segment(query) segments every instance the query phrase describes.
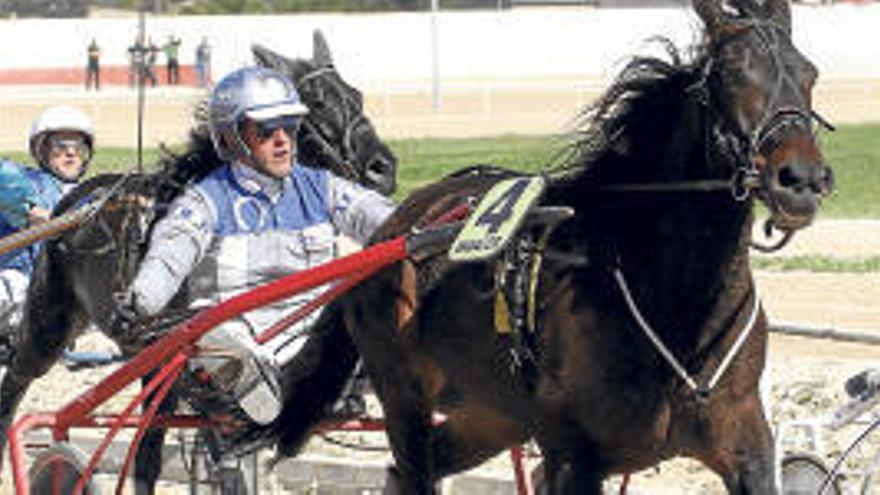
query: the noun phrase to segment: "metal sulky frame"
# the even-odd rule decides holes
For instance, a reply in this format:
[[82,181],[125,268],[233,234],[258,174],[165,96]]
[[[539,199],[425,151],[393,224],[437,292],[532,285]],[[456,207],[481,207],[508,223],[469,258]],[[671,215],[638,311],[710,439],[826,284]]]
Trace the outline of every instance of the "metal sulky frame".
[[[24,437],[30,430],[49,428],[55,443],[52,448],[66,446],[71,428],[107,428],[107,432],[89,459],[71,459],[69,449],[50,449],[46,468],[37,481],[52,494],[68,493],[79,494],[95,493],[91,479],[102,457],[121,428],[137,428],[118,477],[115,493],[122,494],[126,476],[143,435],[151,425],[181,428],[194,428],[222,425],[224,417],[176,416],[156,417],[158,407],[188,362],[198,351],[196,343],[203,335],[220,324],[243,313],[329,283],[334,284],[312,301],[277,323],[256,338],[259,343],[266,342],[319,307],[327,303],[384,267],[405,258],[446,249],[461,227],[461,221],[469,212],[469,205],[463,205],[434,220],[431,228],[393,239],[311,269],[284,277],[206,309],[180,324],[111,374],[56,412],[28,413],[19,418],[8,431],[8,436],[15,494],[22,495],[33,493],[26,464]],[[158,370],[154,377],[119,414],[99,414],[94,411],[122,390],[154,370]],[[518,494],[530,495],[534,492],[525,469],[523,449],[517,447],[511,449]],[[380,419],[364,419],[323,425],[323,430],[344,431],[383,431],[385,426]],[[62,487],[51,466],[56,459],[78,465],[73,473],[66,473],[66,485]],[[140,405],[143,413],[134,414]]]

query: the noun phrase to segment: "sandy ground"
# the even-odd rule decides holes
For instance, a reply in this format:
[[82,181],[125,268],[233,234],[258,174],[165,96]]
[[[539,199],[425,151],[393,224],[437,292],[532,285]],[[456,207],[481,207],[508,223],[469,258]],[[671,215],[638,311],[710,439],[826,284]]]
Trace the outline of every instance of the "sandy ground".
[[[384,140],[426,137],[468,137],[510,134],[556,134],[569,131],[578,112],[596,98],[608,82],[595,77],[560,77],[507,79],[502,81],[474,79],[444,81],[441,101],[436,106],[431,94],[429,81],[416,82],[414,88],[394,90],[380,87],[364,87],[366,113]],[[97,93],[87,91],[80,86],[0,86],[0,150],[20,150],[24,145],[23,137],[35,115],[44,107],[53,104],[73,105],[86,111],[94,122],[100,146],[135,147],[137,132],[137,91],[124,86],[108,87]],[[182,142],[187,136],[193,107],[206,94],[200,88],[160,86],[146,89],[145,97],[144,144],[149,147]],[[880,79],[845,80],[821,80],[814,93],[814,106],[835,124],[873,122],[880,121]]]
[[[768,372],[765,377],[770,397],[769,413],[776,426],[798,420],[818,420],[840,403],[842,384],[847,376],[880,362],[880,348],[855,344],[841,344],[823,340],[773,335],[770,343]],[[756,276],[763,303],[772,321],[800,322],[812,326],[855,329],[880,335],[880,274],[827,274],[760,271]],[[822,254],[852,259],[880,255],[880,222],[856,221],[821,221],[799,235],[778,256],[792,256],[802,254]],[[695,462],[675,460],[634,476],[631,493],[645,493],[667,495],[687,495],[724,493],[718,479]],[[57,365],[49,375],[38,382],[27,395],[21,411],[51,410],[97,382],[106,371],[73,373]],[[812,384],[811,393],[825,397],[816,408],[802,409],[802,401],[791,401],[792,392],[805,383]],[[482,469],[487,472],[501,476],[512,476],[505,456],[501,456]],[[86,348],[105,345],[101,336],[87,336],[83,344]],[[185,493],[181,487],[168,487],[164,493]],[[328,448],[318,440],[311,448],[319,451]],[[7,493],[8,463],[3,476],[7,479],[0,492]],[[130,396],[135,390],[127,390],[125,396]],[[786,448],[803,448],[797,444]],[[786,442],[795,437],[786,437]]]

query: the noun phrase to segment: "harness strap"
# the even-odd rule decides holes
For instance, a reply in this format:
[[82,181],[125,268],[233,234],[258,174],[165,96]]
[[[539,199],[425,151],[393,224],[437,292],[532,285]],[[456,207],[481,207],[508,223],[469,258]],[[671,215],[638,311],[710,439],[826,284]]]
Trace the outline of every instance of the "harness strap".
[[701,385],[691,376],[685,368],[669,349],[645,319],[636,305],[623,274],[619,268],[615,268],[613,274],[622,293],[629,309],[640,328],[667,362],[685,383],[696,393],[700,396],[707,397],[731,364],[734,358],[746,341],[754,327],[760,307],[759,298],[753,291],[753,306],[746,324],[741,330],[737,338],[715,370],[709,381]]
[[535,286],[530,279],[534,267],[533,260],[536,252],[531,242],[525,239],[520,239],[504,251],[505,255],[495,262],[494,326],[497,333],[511,337],[512,346],[510,350],[511,362],[511,373],[523,376],[526,382],[530,382],[537,365],[533,345],[532,331],[534,327],[529,322],[530,314],[533,310],[534,294],[532,290]]

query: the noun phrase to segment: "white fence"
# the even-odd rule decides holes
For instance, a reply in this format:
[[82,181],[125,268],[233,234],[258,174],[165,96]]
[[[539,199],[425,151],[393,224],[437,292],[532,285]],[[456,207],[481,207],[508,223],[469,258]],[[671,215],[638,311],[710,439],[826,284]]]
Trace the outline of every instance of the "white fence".
[[[700,24],[690,9],[617,9],[573,7],[552,9],[518,9],[484,12],[442,12],[434,19],[431,13],[149,18],[147,32],[159,44],[172,34],[182,37],[181,64],[193,63],[193,49],[204,36],[212,43],[215,76],[250,62],[250,44],[261,43],[290,56],[308,56],[311,52],[311,34],[314,29],[324,30],[342,75],[366,94],[369,113],[384,137],[558,132],[565,129],[580,107],[591,100],[630,55],[657,49],[645,41],[654,36],[667,36],[683,49],[699,40]],[[816,107],[835,121],[880,121],[880,4],[794,7],[794,41],[823,72],[816,94]],[[127,49],[136,34],[137,18],[127,18],[76,20],[0,20],[0,69],[42,69],[84,66],[87,45],[94,36],[103,49],[103,65],[126,65]],[[96,116],[103,143],[127,146],[134,142],[134,92],[124,87],[88,94],[79,88],[0,88],[0,150],[19,149],[29,121],[41,105],[59,101],[85,106]],[[189,110],[199,94],[193,90],[160,88],[148,91],[147,144],[184,138]]]
[[[290,55],[310,54],[312,30],[323,29],[336,53],[338,67],[358,85],[397,81],[421,81],[432,78],[435,52],[441,78],[509,78],[604,74],[627,56],[642,49],[646,39],[662,34],[683,46],[698,40],[699,22],[689,9],[615,9],[575,7],[554,9],[520,9],[480,12],[441,12],[436,19],[437,34],[434,46],[432,13],[207,17],[150,17],[147,21],[148,34],[159,44],[172,34],[182,38],[181,63],[193,63],[195,45],[205,36],[214,47],[215,69],[220,73],[250,61],[249,46],[260,42]],[[94,37],[103,49],[102,60],[105,64],[127,64],[127,49],[136,35],[137,19],[133,18],[74,20],[41,20],[25,19],[0,21],[0,69],[83,67],[88,43]],[[794,42],[818,65],[825,75],[834,78],[880,78],[880,4],[794,7]]]

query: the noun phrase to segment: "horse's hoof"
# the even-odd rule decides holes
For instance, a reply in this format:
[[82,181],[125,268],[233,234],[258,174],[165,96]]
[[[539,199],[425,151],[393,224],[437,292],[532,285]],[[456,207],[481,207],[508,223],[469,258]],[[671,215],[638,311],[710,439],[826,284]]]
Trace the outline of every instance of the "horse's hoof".
[[408,495],[414,493],[425,493],[428,495],[434,495],[440,492],[433,486],[429,491],[425,492],[420,490],[408,489],[405,485],[403,478],[398,469],[391,465],[386,472],[386,479],[383,491],[383,495]]
[[383,495],[402,495],[405,493],[402,486],[401,476],[397,468],[391,466],[386,471],[386,478],[383,491]]
[[333,405],[327,415],[334,420],[347,420],[364,417],[367,411],[365,399],[361,394],[351,394],[343,397]]

